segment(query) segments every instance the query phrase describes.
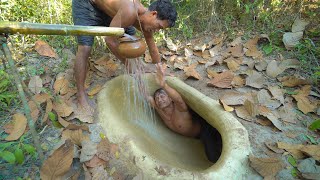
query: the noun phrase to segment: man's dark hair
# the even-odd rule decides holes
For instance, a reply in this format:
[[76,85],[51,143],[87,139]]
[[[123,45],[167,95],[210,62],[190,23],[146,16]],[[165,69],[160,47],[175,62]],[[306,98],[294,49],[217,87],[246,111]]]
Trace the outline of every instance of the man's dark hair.
[[162,88],[157,89],[154,93],[154,99],[160,94],[166,94],[165,90]]
[[157,11],[157,18],[161,20],[168,20],[170,28],[171,27],[173,27],[177,18],[177,13],[175,8],[170,1],[171,0],[158,0],[152,3],[151,4],[148,9],[150,10],[148,11]]

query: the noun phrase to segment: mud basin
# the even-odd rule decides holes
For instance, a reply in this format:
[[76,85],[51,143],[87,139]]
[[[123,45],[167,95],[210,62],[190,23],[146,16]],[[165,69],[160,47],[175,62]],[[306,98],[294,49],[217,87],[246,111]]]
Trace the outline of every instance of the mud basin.
[[[234,118],[232,114],[225,112],[218,102],[204,95],[177,78],[171,77],[167,77],[167,83],[179,92],[190,108],[198,114],[210,124],[218,130],[221,135],[223,144],[222,154],[217,162],[213,163],[208,160],[205,153],[204,147],[200,140],[186,137],[177,134],[168,129],[162,122],[156,114],[144,113],[141,114],[143,106],[134,106],[137,100],[133,95],[137,88],[132,88],[133,84],[128,85],[128,81],[131,77],[126,75],[122,75],[107,82],[104,87],[99,93],[98,98],[99,123],[106,130],[106,135],[110,141],[124,147],[122,150],[134,157],[135,165],[140,169],[143,174],[144,179],[220,179],[224,178],[229,179],[244,179],[251,174],[251,170],[248,164],[248,156],[250,152],[250,145],[246,129]],[[155,82],[153,75],[148,74],[144,76],[144,80],[148,87],[149,94],[152,95],[155,90],[159,88]],[[164,168],[165,175],[159,173],[159,168]],[[135,116],[138,112],[140,116]]]

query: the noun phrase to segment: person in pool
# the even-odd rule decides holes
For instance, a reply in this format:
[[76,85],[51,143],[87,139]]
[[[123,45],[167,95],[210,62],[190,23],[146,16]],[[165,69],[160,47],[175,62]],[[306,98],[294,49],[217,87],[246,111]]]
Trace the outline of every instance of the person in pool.
[[[153,38],[153,34],[161,29],[165,29],[169,27],[173,27],[177,18],[177,14],[176,10],[170,1],[171,0],[157,0],[150,5],[147,9],[141,4],[140,0],[72,0],[72,11],[73,21],[75,25],[90,26],[96,26],[119,27],[125,28],[125,33],[131,35],[135,34],[135,28],[142,32],[149,50],[153,63],[160,63],[160,57],[158,49]],[[94,36],[77,36],[78,47],[74,69],[77,89],[77,95],[78,107],[82,108],[86,113],[93,117],[93,108],[91,108],[88,102],[88,98],[85,92],[84,85],[88,67],[88,58],[89,58],[94,40]],[[119,44],[118,38],[116,37],[107,36],[105,39],[107,45],[111,51],[121,62],[126,63],[126,59],[119,54],[117,49]]]
[[173,131],[184,136],[196,138],[200,138],[204,144],[207,157],[210,161],[215,162],[219,159],[222,149],[222,141],[219,132],[199,116],[192,111],[190,111],[187,105],[179,93],[174,89],[167,84],[165,74],[166,65],[157,64],[156,67],[157,70],[156,75],[156,81],[161,88],[155,91],[154,96],[149,96],[148,100],[151,105],[156,111],[159,115],[166,126]]

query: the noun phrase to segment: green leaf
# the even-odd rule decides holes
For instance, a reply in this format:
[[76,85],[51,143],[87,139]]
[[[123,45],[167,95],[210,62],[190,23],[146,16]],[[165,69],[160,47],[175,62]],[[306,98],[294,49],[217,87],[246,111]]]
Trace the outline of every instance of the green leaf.
[[57,128],[63,128],[63,126],[57,121],[52,121],[53,126]]
[[319,129],[320,129],[320,119],[316,120],[309,126],[309,129],[313,131]]
[[49,112],[48,115],[49,119],[52,121],[56,121],[56,116],[53,112]]
[[12,153],[8,151],[4,151],[0,154],[3,159],[8,162],[12,164],[14,164],[16,160],[15,157],[16,156]]
[[294,167],[291,171],[291,175],[294,177],[298,177],[298,170],[295,168]]
[[294,167],[297,167],[297,163],[295,159],[290,155],[289,157],[288,155],[288,159],[287,159],[290,164]]
[[17,142],[7,142],[5,143],[0,143],[0,152],[3,151],[8,147]]
[[30,154],[34,154],[35,152],[35,148],[31,145],[27,144],[23,144],[23,148],[26,149],[24,150]]
[[263,48],[262,48],[265,54],[268,55],[271,53],[272,53],[273,49],[272,45],[270,44],[263,46]]
[[15,153],[14,151],[15,158],[18,164],[22,164],[24,161],[24,156],[23,152],[20,148],[16,148]]
[[250,10],[249,5],[246,4],[245,7],[245,13],[248,14],[249,14]]
[[310,141],[311,143],[317,145],[318,144],[316,140],[315,141],[314,137],[307,135],[306,136]]

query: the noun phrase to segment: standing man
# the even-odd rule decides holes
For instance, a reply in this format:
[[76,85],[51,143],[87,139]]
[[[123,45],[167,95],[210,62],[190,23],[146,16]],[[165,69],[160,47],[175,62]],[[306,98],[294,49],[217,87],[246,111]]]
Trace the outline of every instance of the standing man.
[[[139,0],[72,0],[72,10],[73,20],[75,25],[94,26],[99,26],[120,27],[125,28],[125,33],[131,35],[135,35],[135,27],[142,32],[146,40],[153,63],[160,63],[160,57],[158,49],[153,38],[153,33],[166,28],[174,26],[177,18],[177,13],[174,7],[169,0],[157,0],[150,5],[148,9],[143,6]],[[77,36],[78,44],[78,49],[76,55],[76,62],[74,68],[77,90],[77,94],[78,106],[84,110],[90,115],[93,115],[93,110],[88,103],[87,94],[86,96],[84,85],[87,72],[88,59],[90,55],[94,39],[94,36]],[[105,39],[107,45],[111,51],[124,65],[127,60],[119,54],[117,48],[119,44],[117,37],[106,36]]]

